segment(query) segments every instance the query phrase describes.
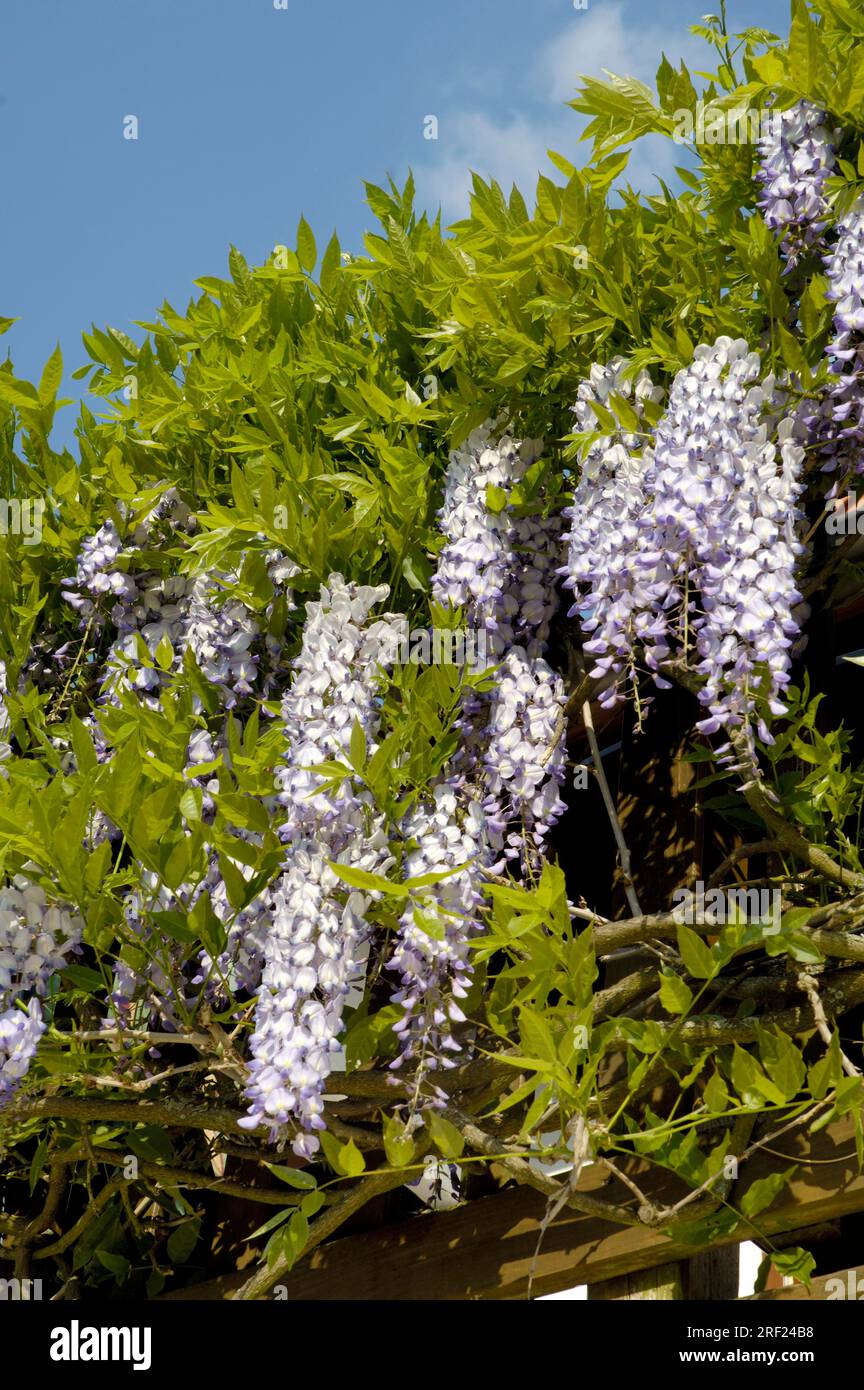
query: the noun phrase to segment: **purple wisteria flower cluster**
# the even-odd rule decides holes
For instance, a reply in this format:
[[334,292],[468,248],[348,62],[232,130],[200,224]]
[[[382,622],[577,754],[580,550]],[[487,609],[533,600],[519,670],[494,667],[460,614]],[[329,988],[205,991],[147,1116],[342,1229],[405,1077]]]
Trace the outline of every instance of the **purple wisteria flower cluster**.
[[6,665],[0,660],[0,765],[10,756],[11,749],[8,741],[11,730],[11,723],[6,702],[6,698],[8,694]]
[[292,685],[283,696],[282,715],[286,738],[285,766],[276,778],[286,856],[284,872],[276,883],[251,1047],[248,1128],[267,1124],[274,1137],[291,1118],[303,1126],[293,1145],[298,1155],[312,1157],[319,1145],[315,1131],[324,1127],[322,1093],[339,1047],[345,999],[359,970],[370,931],[366,917],[370,896],[350,888],[330,866],[332,862],[380,875],[393,863],[383,818],[367,790],[350,776],[332,778],[315,771],[316,766],[348,758],[353,732],[362,730],[368,754],[374,752],[379,724],[381,669],[396,644],[398,617],[389,615],[370,621],[373,608],[388,596],[388,587],[359,586],[332,574],[317,603],[310,603]]
[[864,199],[860,199],[836,225],[831,228],[825,186],[836,165],[835,155],[842,131],[829,129],[827,114],[804,100],[782,114],[780,138],[760,142],[761,161],[757,176],[765,187],[759,203],[768,226],[783,233],[782,245],[791,269],[805,248],[827,241],[824,257],[828,285],[825,297],[835,304],[834,335],[826,350],[829,371],[840,378],[825,397],[816,402],[804,397],[796,412],[809,444],[818,445],[824,472],[863,472],[860,454],[864,432]]
[[846,453],[856,473],[864,472],[864,461],[861,450],[864,445],[864,197],[861,197],[837,226],[837,239],[826,258],[828,285],[826,296],[835,305],[833,325],[834,335],[827,348],[830,370],[840,378],[832,389],[829,406],[833,440],[833,452],[839,450]]
[[[93,537],[83,541],[74,579],[69,579],[62,596],[89,621],[98,626],[110,621],[117,633],[105,662],[105,696],[114,701],[121,689],[133,689],[145,700],[155,701],[169,678],[182,668],[184,651],[190,651],[205,678],[220,690],[226,710],[252,693],[257,678],[262,649],[274,658],[257,618],[240,599],[232,597],[230,591],[239,579],[237,573],[210,570],[196,576],[173,574],[165,577],[153,571],[136,572],[133,568],[137,550],[160,541],[181,539],[195,523],[185,505],[171,488],[136,524],[129,543],[124,542],[114,521],[108,520]],[[294,605],[287,585],[298,569],[278,551],[270,551],[264,556],[275,599],[283,596],[288,610]]]
[[84,620],[97,619],[101,607],[111,603],[121,607],[134,601],[137,592],[134,580],[125,572],[115,567],[119,558],[126,548],[114,521],[108,519],[92,537],[84,538],[78,557],[75,576],[65,581],[69,587],[63,591],[63,598],[82,614]]
[[[644,416],[644,402],[661,402],[664,393],[643,370],[634,381],[627,371],[627,360],[617,356],[606,365],[594,364],[587,379],[581,383],[573,410],[579,431],[593,436],[582,452],[580,477],[571,507],[564,510],[570,525],[566,538],[568,549],[564,586],[578,593],[568,616],[579,615],[587,638],[583,649],[595,659],[594,675],[609,677],[598,699],[606,707],[621,699],[624,688],[636,689],[637,646],[651,641],[655,628],[647,589],[666,574],[662,557],[653,566],[637,554],[642,541],[641,523],[647,507],[644,449],[650,442],[651,426]],[[592,408],[593,402],[606,409],[611,395],[625,399],[643,428],[639,432],[623,429],[596,437],[598,418]]]
[[408,846],[404,867],[408,879],[451,870],[441,881],[412,893],[401,918],[397,944],[388,967],[400,974],[400,986],[391,997],[404,1011],[395,1029],[403,1044],[394,1067],[413,1057],[427,1070],[451,1068],[460,1046],[450,1026],[465,1019],[459,1001],[467,995],[472,969],[469,941],[477,932],[484,871],[498,869],[510,858],[529,864],[564,807],[558,792],[566,771],[563,744],[563,683],[544,660],[551,619],[558,607],[556,584],[562,553],[563,518],[545,508],[542,490],[521,487],[542,451],[538,441],[519,442],[490,423],[475,430],[461,448],[451,452],[439,520],[445,540],[431,586],[433,599],[444,608],[461,609],[466,624],[485,634],[494,684],[487,694],[468,693],[463,700],[461,748],[452,765],[415,805],[399,829]]
[[0,1012],[0,1110],[12,1098],[29,1069],[46,1027],[38,999],[32,997],[25,1012],[14,1006]]
[[47,991],[51,977],[65,966],[68,954],[76,952],[81,940],[83,925],[77,915],[64,908],[49,904],[42,888],[19,876],[9,885],[0,890],[0,992],[10,1001],[22,994],[33,993],[43,997]]
[[[192,985],[202,985],[209,997],[223,1001],[228,991],[255,993],[260,984],[270,923],[275,908],[273,891],[269,886],[260,891],[248,904],[236,912],[231,906],[218,855],[212,852],[205,877],[191,896],[192,907],[202,892],[208,893],[211,906],[216,917],[226,929],[226,941],[222,951],[215,959],[204,949],[200,954],[200,969],[192,981]],[[241,877],[249,881],[255,873],[250,865],[231,860],[233,867]],[[237,832],[241,837],[254,841],[258,838],[243,832]]]
[[518,441],[505,434],[497,438],[491,423],[474,430],[464,445],[451,453],[445,481],[444,502],[438,516],[445,541],[431,585],[433,598],[444,607],[462,608],[466,622],[487,633],[487,649],[498,657],[515,644],[524,645],[529,655],[541,654],[548,639],[550,619],[556,610],[555,579],[563,525],[560,514],[544,515],[542,495],[538,497],[536,510],[521,514],[508,505],[511,490],[521,483],[542,452],[539,441]]
[[825,193],[825,185],[835,166],[835,150],[839,134],[828,126],[826,113],[806,100],[781,113],[770,134],[759,140],[760,161],[756,177],[763,186],[758,202],[767,226],[781,236],[781,245],[790,270],[796,265],[803,252],[820,239],[827,225],[828,205]]
[[[49,904],[41,887],[20,876],[0,891],[0,1048],[0,1108],[12,1097],[28,1070],[45,1027],[40,1001],[47,993],[51,978],[66,965],[68,955],[78,953],[84,926],[75,914],[65,908]],[[16,1004],[25,996],[30,996],[26,1011]]]
[[401,831],[410,846],[403,865],[407,879],[447,873],[439,882],[413,890],[401,917],[397,943],[387,968],[399,973],[401,982],[391,999],[405,1011],[394,1029],[403,1044],[395,1065],[416,1057],[426,1070],[456,1066],[453,1055],[461,1051],[460,1043],[452,1036],[452,1024],[466,1021],[458,1001],[467,997],[473,970],[469,942],[479,931],[478,908],[482,899],[482,872],[491,862],[485,815],[479,801],[466,801],[457,787],[444,781],[432,787],[430,796],[421,798],[405,819]]
[[[791,416],[776,424],[777,443],[769,437],[769,423],[775,427],[778,395],[772,376],[761,382],[761,358],[743,341],[720,336],[713,345],[697,346],[692,363],[675,377],[664,414],[634,478],[633,458],[625,448],[619,459],[624,472],[624,534],[615,537],[626,557],[618,587],[596,598],[597,563],[583,565],[573,544],[584,534],[596,554],[598,546],[585,522],[577,521],[571,534],[572,584],[587,581],[590,641],[587,645],[597,659],[591,674],[604,678],[631,669],[637,641],[645,664],[663,686],[662,665],[678,649],[706,679],[699,696],[707,715],[697,726],[704,732],[743,729],[747,738],[757,698],[764,697],[773,713],[782,713],[781,693],[789,681],[790,649],[800,629],[794,610],[802,600],[793,576],[803,548],[796,535],[803,449],[797,442]],[[609,482],[599,482],[600,517],[614,528],[614,512],[609,510]],[[579,483],[579,508],[591,508],[591,484]],[[764,742],[771,737],[761,720],[757,729]],[[620,693],[613,688],[606,694],[609,703]]]
[[[466,623],[487,632],[493,663],[507,657],[510,669],[486,697],[468,697],[463,724],[462,767],[468,783],[482,797],[490,843],[498,855],[531,863],[548,830],[564,809],[557,791],[564,779],[563,685],[545,661],[551,618],[560,606],[555,586],[564,556],[563,517],[547,513],[542,489],[529,502],[511,505],[511,495],[542,452],[539,442],[519,443],[488,424],[474,431],[462,448],[451,453],[439,521],[446,540],[432,584],[433,597],[443,606],[462,607]],[[496,763],[504,757],[503,772]]]
[[487,735],[488,740],[483,759],[487,797],[485,802],[492,845],[503,852],[504,861],[515,860],[525,867],[537,867],[550,830],[567,808],[559,795],[566,775],[565,729],[563,716],[566,694],[563,680],[542,657],[530,657],[524,648],[514,646],[502,660],[496,677],[497,685],[491,705]]

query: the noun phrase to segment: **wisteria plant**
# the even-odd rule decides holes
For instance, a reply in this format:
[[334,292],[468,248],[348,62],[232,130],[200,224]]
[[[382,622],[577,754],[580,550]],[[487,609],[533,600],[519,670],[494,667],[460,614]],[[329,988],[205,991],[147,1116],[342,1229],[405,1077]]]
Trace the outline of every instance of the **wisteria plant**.
[[[791,1168],[751,1183],[747,1161],[791,1125],[847,1120],[863,1163],[864,870],[859,839],[864,781],[850,732],[827,721],[808,639],[824,614],[864,592],[854,538],[829,546],[823,521],[864,470],[864,28],[841,0],[796,0],[788,42],[758,29],[731,37],[721,16],[697,26],[717,70],[710,82],[662,59],[655,91],[624,77],[585,80],[572,106],[588,117],[589,163],[553,156],[559,180],[540,175],[534,205],[475,176],[470,215],[448,230],[415,209],[413,185],[366,188],[379,228],[353,256],[333,238],[320,257],[309,225],[258,268],[231,249],[228,278],[202,277],[184,313],[166,303],[136,341],[112,327],[84,334],[90,402],[79,409],[76,455],[51,444],[63,364],[57,351],[34,386],[0,363],[0,468],[5,497],[43,501],[39,536],[3,536],[0,562],[0,1256],[21,1278],[39,1272],[67,1297],[153,1298],[220,1273],[232,1298],[266,1298],[297,1263],[385,1192],[408,1220],[430,1174],[449,1172],[456,1201],[518,1183],[612,1223],[654,1226],[699,1246],[742,1230],[784,1191]],[[646,900],[601,759],[594,717],[649,738],[655,710],[678,689],[693,697],[685,761],[697,764],[731,839],[710,886],[734,888],[740,861],[765,862],[779,917],[683,920],[662,894]],[[682,151],[678,189],[639,195],[625,184],[630,146],[644,134],[672,136],[676,112],[700,102],[781,112],[773,136]],[[616,1198],[582,1194],[578,1176],[588,1159],[615,1174],[635,1160],[674,1173],[681,1194],[659,1206],[631,1184]],[[479,657],[426,664],[404,658],[403,629],[472,633]],[[618,877],[598,899],[589,846],[605,838],[618,857]],[[774,1256],[785,1272],[807,1279],[813,1258],[797,1249]],[[576,769],[589,772],[605,821],[590,813]]]

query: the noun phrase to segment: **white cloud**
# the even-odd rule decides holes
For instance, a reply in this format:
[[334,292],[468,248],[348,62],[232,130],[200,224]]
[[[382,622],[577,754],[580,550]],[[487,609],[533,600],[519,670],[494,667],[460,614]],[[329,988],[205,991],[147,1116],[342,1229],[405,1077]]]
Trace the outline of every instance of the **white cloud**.
[[[501,183],[507,194],[514,181],[527,198],[535,188],[538,171],[546,164],[547,137],[557,122],[543,122],[524,115],[515,115],[498,123],[483,111],[462,111],[441,118],[437,146],[445,157],[425,162],[415,172],[421,201],[432,207],[441,204],[446,219],[452,220],[466,211],[471,172],[476,172],[485,178],[494,177]],[[569,134],[566,138],[559,115],[557,124],[561,133],[558,143],[570,142],[577,134],[574,121],[568,122]]]
[[601,76],[603,70],[638,78],[653,88],[655,75],[663,51],[675,67],[683,56],[689,67],[705,67],[710,54],[703,42],[691,35],[678,23],[636,22],[621,3],[604,3],[602,7],[574,15],[574,22],[554,40],[546,45],[536,59],[534,75],[535,82],[548,84],[546,89],[551,100],[567,102],[575,96],[579,75]]
[[[603,69],[640,78],[651,85],[663,51],[676,64],[682,55],[690,67],[706,65],[707,48],[678,25],[653,21],[643,24],[631,16],[617,0],[609,0],[600,8],[574,14],[566,29],[521,65],[527,76],[507,89],[501,79],[486,86],[487,91],[509,90],[509,109],[504,113],[465,108],[439,112],[439,141],[430,144],[428,157],[415,168],[419,203],[434,210],[441,206],[446,223],[466,214],[471,171],[497,179],[507,194],[514,181],[530,203],[539,170],[553,174],[545,152],[553,148],[578,165],[587,161],[591,146],[579,140],[586,121],[563,104],[575,95],[579,74],[601,75]],[[651,140],[637,144],[625,177],[634,186],[649,192],[658,192],[655,174],[669,180],[682,152],[664,140]]]

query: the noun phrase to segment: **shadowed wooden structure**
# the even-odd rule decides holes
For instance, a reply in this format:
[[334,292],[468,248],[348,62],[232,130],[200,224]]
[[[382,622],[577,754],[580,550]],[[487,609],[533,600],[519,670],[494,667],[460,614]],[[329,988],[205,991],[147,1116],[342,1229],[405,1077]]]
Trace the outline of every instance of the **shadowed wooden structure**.
[[[541,1194],[518,1187],[466,1203],[452,1211],[427,1214],[328,1242],[316,1250],[282,1282],[275,1296],[300,1301],[514,1300],[559,1292],[581,1284],[595,1285],[693,1260],[699,1248],[647,1228],[616,1226],[571,1210],[563,1211],[547,1228],[537,1246],[547,1206]],[[712,1253],[750,1239],[759,1243],[794,1231],[795,1241],[773,1241],[774,1246],[807,1241],[809,1230],[817,1260],[820,1241],[839,1219],[864,1210],[864,1174],[858,1170],[853,1120],[844,1118],[809,1136],[791,1130],[782,1140],[784,1155],[799,1168],[776,1202],[747,1228],[712,1243]],[[681,1196],[681,1185],[669,1174],[650,1173],[643,1162],[622,1165],[658,1203]],[[234,1274],[164,1296],[173,1299],[229,1299],[247,1276]],[[592,1165],[579,1185],[579,1192],[598,1193],[624,1203],[634,1201],[627,1188]],[[747,1163],[747,1188],[777,1170],[778,1159],[761,1151]],[[688,1288],[686,1272],[679,1296],[722,1298],[716,1284]],[[612,1292],[610,1296],[641,1296],[635,1289],[629,1295]]]

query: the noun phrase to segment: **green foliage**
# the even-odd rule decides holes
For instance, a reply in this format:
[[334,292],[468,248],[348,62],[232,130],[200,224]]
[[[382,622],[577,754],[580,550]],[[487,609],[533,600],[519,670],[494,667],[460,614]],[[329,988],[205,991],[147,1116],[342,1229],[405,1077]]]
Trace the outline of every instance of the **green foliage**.
[[[135,340],[108,326],[82,335],[88,362],[73,373],[101,403],[98,417],[85,403],[77,421],[77,457],[51,443],[64,363],[55,349],[35,387],[0,363],[0,481],[5,497],[45,499],[43,532],[34,545],[9,535],[0,551],[0,657],[6,665],[13,754],[0,777],[0,868],[8,879],[22,871],[83,915],[86,953],[55,980],[47,1007],[49,1030],[22,1095],[49,1088],[80,1100],[117,1084],[118,1053],[111,1041],[79,1043],[117,963],[155,963],[170,982],[205,950],[215,963],[227,932],[205,890],[184,900],[179,885],[202,886],[213,844],[234,914],[277,875],[283,854],[269,806],[281,745],[275,706],[258,697],[228,721],[228,755],[213,760],[212,818],[185,767],[190,735],[216,726],[218,697],[190,656],[178,663],[167,639],[141,661],[163,675],[156,709],[127,696],[91,723],[106,640],[61,598],[82,543],[108,516],[130,531],[169,487],[193,510],[196,529],[167,555],[140,547],[127,563],[192,575],[207,567],[236,571],[225,598],[241,598],[279,646],[286,671],[298,650],[306,605],[330,574],[390,587],[389,606],[417,624],[461,622],[430,607],[429,580],[442,539],[435,522],[448,450],[488,417],[509,420],[516,434],[546,439],[545,455],[515,491],[490,490],[490,511],[525,508],[543,485],[553,509],[567,500],[580,451],[610,428],[639,426],[628,401],[613,395],[589,435],[572,433],[571,404],[591,364],[622,354],[667,385],[700,343],[726,333],[763,344],[767,368],[794,373],[802,392],[819,390],[831,317],[819,256],[804,260],[794,285],[755,204],[753,145],[682,149],[681,191],[619,192],[632,143],[643,134],[675,135],[677,112],[711,102],[721,110],[808,98],[824,106],[847,131],[830,199],[839,216],[859,194],[864,176],[864,22],[852,0],[795,1],[788,43],[757,29],[731,37],[721,17],[698,25],[714,68],[703,76],[662,58],[655,90],[624,76],[585,80],[572,106],[588,116],[593,158],[581,169],[553,152],[558,178],[539,177],[532,203],[474,175],[469,214],[448,231],[414,208],[414,184],[365,187],[377,226],[360,257],[345,256],[335,235],[322,252],[304,217],[289,247],[254,268],[232,247],[227,278],[203,275],[183,312],[165,302]],[[788,1120],[820,1106],[817,1125],[851,1114],[861,1150],[862,1083],[844,1070],[837,1028],[829,1043],[756,1020],[747,996],[714,1013],[741,961],[792,970],[824,964],[809,927],[815,906],[835,904],[834,887],[786,874],[791,900],[775,935],[742,921],[712,933],[682,925],[665,942],[654,1017],[612,1012],[597,987],[596,923],[571,910],[562,868],[547,862],[535,880],[489,882],[469,1012],[480,1050],[506,1078],[484,1095],[482,1116],[533,1153],[563,1157],[572,1117],[589,1116],[595,1153],[638,1157],[675,1173],[689,1188],[718,1191],[736,1120]],[[383,737],[371,757],[359,725],[321,775],[365,786],[391,822],[405,812],[454,755],[461,698],[477,677],[453,667],[399,666],[382,694]],[[807,684],[789,692],[789,714],[773,720],[765,772],[780,815],[857,875],[864,771],[850,763],[850,733],[829,727]],[[153,1205],[145,1232],[120,1187],[84,1224],[68,1256],[92,1287],[158,1292],[177,1266],[202,1264],[204,1206],[150,1173],[140,1180]],[[323,1135],[323,1160],[312,1173],[269,1161],[265,1170],[286,1187],[286,1205],[258,1228],[270,1265],[299,1259],[323,1205],[378,1164],[416,1169],[428,1153],[466,1162],[465,1137],[450,1118],[429,1107],[417,1132],[377,1096],[381,1133],[375,1160],[351,1138]],[[4,1133],[10,1169],[36,1194],[54,1160],[87,1141],[100,1155],[69,1160],[77,1199],[130,1153],[146,1164],[212,1175],[206,1140],[161,1125],[24,1118]],[[249,1031],[249,1005],[226,979],[221,1010],[172,997],[178,1031],[214,1038],[207,1103],[237,1103],[237,1060],[230,1040]],[[400,1010],[384,1001],[375,972],[368,996],[350,1014],[344,1039],[347,1070],[387,1068]],[[370,918],[385,942],[410,896],[425,930],[441,930],[423,911],[423,889],[446,876],[375,875],[333,864],[345,884],[376,896]],[[737,1190],[704,1219],[675,1225],[697,1244],[758,1218],[789,1182],[788,1169]],[[700,778],[715,788],[705,804],[757,839],[765,828],[721,767]],[[293,607],[275,599],[264,558],[275,547],[296,564]],[[159,888],[148,937],[131,929],[123,910],[130,888]],[[128,1039],[121,1089],[147,1059],[149,1039]],[[774,1265],[807,1281],[813,1263],[804,1251],[783,1251]],[[672,1084],[676,1100],[661,1116],[651,1107],[657,1081]],[[120,829],[119,851],[93,833],[100,816]],[[70,653],[59,688],[47,666],[62,644]],[[152,1099],[171,1099],[172,1080],[154,1082]],[[616,1056],[623,1075],[610,1089],[604,1072]],[[693,761],[711,763],[711,750],[694,745]]]

